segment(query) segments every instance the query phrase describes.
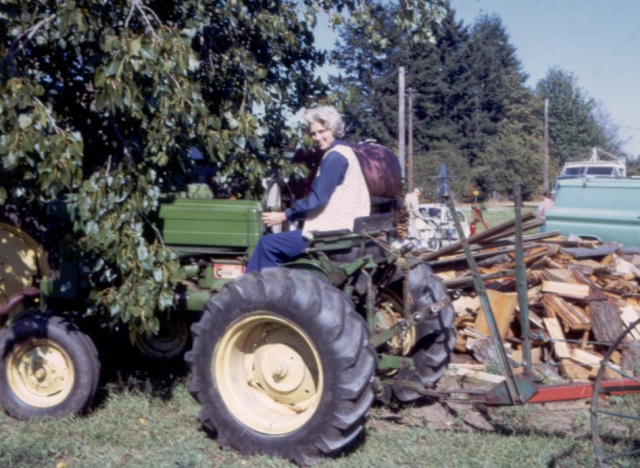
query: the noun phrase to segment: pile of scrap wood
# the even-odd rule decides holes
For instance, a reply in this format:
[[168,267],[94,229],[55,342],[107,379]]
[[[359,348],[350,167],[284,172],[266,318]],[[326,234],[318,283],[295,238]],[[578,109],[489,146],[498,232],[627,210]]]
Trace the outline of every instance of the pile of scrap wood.
[[[560,380],[592,380],[598,372],[603,355],[626,328],[640,317],[640,249],[585,240],[575,236],[563,237],[557,232],[523,235],[524,259],[526,266],[528,319],[532,337],[532,360],[534,372],[548,381]],[[511,358],[515,373],[522,372],[522,333],[519,321],[515,271],[515,223],[511,221],[471,237],[469,243],[485,287],[501,338]],[[458,298],[453,301],[456,313],[457,338],[456,350],[479,362],[457,367],[459,372],[489,379],[490,375],[482,372],[486,367],[498,364],[481,302],[474,287],[472,274],[460,244],[454,244],[436,252],[424,252],[420,255]],[[633,372],[640,369],[640,325],[617,349],[610,360],[615,364]],[[540,225],[537,221],[530,222],[533,215],[524,215],[522,219],[523,233]],[[621,373],[608,370],[604,377],[621,378]]]

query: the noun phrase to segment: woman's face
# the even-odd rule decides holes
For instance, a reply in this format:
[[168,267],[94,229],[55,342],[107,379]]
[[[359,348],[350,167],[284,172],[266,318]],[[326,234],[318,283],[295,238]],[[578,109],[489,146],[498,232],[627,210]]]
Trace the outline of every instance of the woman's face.
[[316,148],[321,151],[327,151],[335,139],[332,131],[319,122],[314,122],[309,125],[308,130],[309,134],[316,145]]

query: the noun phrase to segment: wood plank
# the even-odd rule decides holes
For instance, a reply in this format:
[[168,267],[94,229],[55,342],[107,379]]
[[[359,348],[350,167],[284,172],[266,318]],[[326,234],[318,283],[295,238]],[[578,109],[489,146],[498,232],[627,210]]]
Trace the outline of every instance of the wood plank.
[[584,350],[578,349],[571,349],[571,359],[581,364],[594,367],[599,367],[602,359],[602,355],[596,355]]
[[462,368],[456,368],[455,375],[468,377],[489,382],[495,383],[499,383],[505,380],[504,376],[486,373],[487,372],[478,371],[470,369]]
[[[544,243],[557,244],[559,239],[564,239],[564,237],[558,237],[554,235],[559,233],[561,231],[551,231],[547,233],[540,233],[523,236],[523,240],[524,248],[528,248],[527,244],[533,242],[540,241]],[[489,242],[483,242],[483,247],[496,247],[509,245],[513,245],[515,242],[515,237],[511,237]],[[577,245],[578,244],[572,243],[571,246]]]
[[556,293],[560,296],[565,297],[579,299],[585,298],[589,295],[590,289],[588,285],[575,283],[569,283],[550,281],[542,281],[542,292]]
[[[621,314],[621,318],[623,322],[627,327],[640,318],[640,316],[636,310],[632,305],[627,305],[620,308]],[[636,326],[635,328],[630,331],[631,336],[636,340],[640,340],[640,326]]]
[[578,364],[570,358],[564,358],[560,359],[562,372],[570,379],[573,381],[587,381],[591,378],[594,373],[593,368],[586,368]]
[[591,289],[593,297],[602,296],[599,286],[591,279],[589,275],[584,273],[581,269],[577,268],[574,269],[572,264],[569,267],[573,272],[576,279],[579,283],[588,285]]
[[572,248],[572,247],[560,249],[560,253],[565,253],[570,255],[575,258],[585,258],[604,257],[612,253],[615,253],[618,249],[618,247],[608,246],[601,246],[596,248],[578,247]]
[[[575,348],[571,350],[571,359],[587,367],[590,370],[589,377],[594,379],[599,370],[603,356],[602,355]],[[611,369],[605,369],[605,379],[611,379],[620,377],[620,374]],[[619,369],[619,367],[610,363],[613,368]]]
[[[447,280],[443,282],[447,288],[454,288],[458,287],[462,288],[466,287],[473,286],[473,276],[466,276],[451,280]],[[485,281],[493,279],[502,278],[511,276],[515,276],[515,270],[504,270],[493,273],[485,275],[481,275],[481,279]]]
[[590,303],[587,307],[591,317],[592,327],[593,333],[596,341],[604,343],[612,343],[626,328],[622,319],[620,309],[614,304],[608,301],[595,301]]
[[[433,268],[445,265],[450,265],[462,262],[467,269],[468,267],[466,255],[462,254],[457,255],[440,257],[436,260],[429,261],[429,265],[433,267]],[[507,247],[500,250],[493,250],[477,249],[472,251],[472,256],[477,262],[481,259],[486,259],[505,253],[513,252],[516,247]]]
[[558,280],[547,278],[552,281],[556,281],[560,280],[569,283],[578,283],[572,271],[568,268],[564,268],[562,269],[548,269],[544,271],[545,277],[548,275],[558,278]]
[[[504,339],[514,316],[518,300],[516,295],[511,295],[488,289],[487,296],[494,315],[500,337]],[[480,308],[474,324],[474,329],[481,333],[490,336],[490,329],[485,314],[484,309]]]
[[[501,239],[515,234],[515,225],[509,229],[476,243],[484,246],[491,243],[495,242],[497,239]],[[522,224],[522,231],[524,232],[540,227],[545,223],[542,221],[537,220],[528,222]]]
[[559,319],[546,317],[543,320],[546,328],[551,338],[559,341],[554,341],[553,346],[555,354],[558,359],[569,358],[571,357],[570,350],[565,340],[565,336],[558,320]]
[[561,319],[564,324],[572,331],[584,331],[592,329],[590,319],[580,312],[580,310],[560,297],[552,293],[549,293],[544,295],[542,302],[545,309],[550,316],[556,316]]

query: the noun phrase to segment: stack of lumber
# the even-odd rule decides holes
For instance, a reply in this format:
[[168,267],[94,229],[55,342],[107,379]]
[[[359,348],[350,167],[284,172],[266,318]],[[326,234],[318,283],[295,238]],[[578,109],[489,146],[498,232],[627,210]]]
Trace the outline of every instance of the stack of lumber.
[[[576,236],[562,237],[556,232],[523,236],[526,267],[528,318],[532,339],[532,360],[534,372],[547,381],[585,381],[594,378],[599,370],[603,355],[630,324],[640,318],[640,249],[582,239]],[[483,281],[500,336],[512,361],[515,374],[523,370],[522,332],[520,324],[515,272],[515,241],[511,222],[480,234],[469,239],[472,253]],[[427,261],[453,294],[457,331],[456,351],[470,356],[468,366],[473,366],[474,375],[483,373],[478,365],[495,366],[497,362],[488,324],[478,295],[474,287],[472,274],[460,245],[455,244],[437,252],[423,252],[420,257]],[[631,372],[640,367],[640,325],[616,349],[611,359],[614,365]],[[605,378],[622,378],[621,373],[608,369]],[[523,217],[524,230],[536,227],[536,223],[529,223],[530,217]],[[468,369],[458,366],[463,375],[468,375]]]

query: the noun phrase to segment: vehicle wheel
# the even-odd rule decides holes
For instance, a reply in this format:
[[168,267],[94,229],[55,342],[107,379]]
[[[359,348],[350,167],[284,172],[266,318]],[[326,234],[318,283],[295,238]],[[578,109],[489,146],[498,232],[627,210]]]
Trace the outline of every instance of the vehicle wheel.
[[[637,334],[640,329],[640,319],[629,325],[613,343],[601,361],[600,368],[593,385],[593,393],[591,407],[591,417],[592,441],[598,462],[600,467],[617,466],[637,466],[640,459],[640,342],[637,338]],[[617,365],[612,359],[616,359]]]
[[228,285],[206,304],[202,319],[192,326],[193,349],[185,356],[193,375],[189,390],[202,407],[200,419],[207,428],[216,431],[219,444],[237,449],[244,455],[263,454],[291,459],[301,465],[310,464],[323,455],[336,455],[361,432],[369,409],[374,399],[373,375],[376,364],[376,354],[369,342],[369,332],[363,319],[355,312],[353,304],[340,291],[307,272],[275,267],[242,276]]
[[47,317],[39,314],[27,317],[4,329],[0,333],[0,403],[8,414],[20,420],[48,417],[58,418],[82,412],[90,405],[98,385],[100,373],[100,366],[96,349],[91,340],[73,324],[59,317]]
[[[445,371],[454,347],[456,336],[454,324],[455,313],[453,307],[449,305],[441,310],[437,315],[420,323],[413,328],[409,336],[412,345],[408,346],[404,342],[402,346],[402,354],[412,357],[414,361],[415,370],[400,370],[393,376],[393,380],[415,382],[425,388],[433,388]],[[414,302],[413,311],[423,310],[427,307],[448,297],[447,290],[442,281],[435,275],[430,267],[419,260],[415,259],[419,264],[409,270],[409,285],[412,298]],[[415,400],[421,397],[420,393],[409,387],[398,384],[393,386],[393,392],[400,401],[406,402]],[[403,280],[401,279],[392,285],[390,290],[402,291]],[[400,302],[400,316],[402,313],[402,307]]]
[[185,313],[173,311],[170,315],[164,314],[160,317],[160,327],[157,334],[139,334],[136,339],[135,346],[142,356],[150,360],[169,361],[177,358],[181,358],[191,343],[189,327],[189,322]]

